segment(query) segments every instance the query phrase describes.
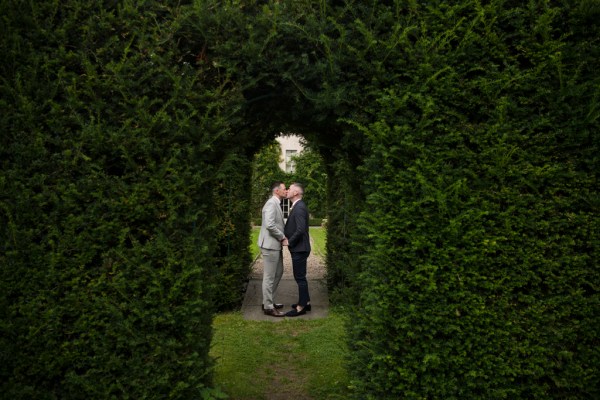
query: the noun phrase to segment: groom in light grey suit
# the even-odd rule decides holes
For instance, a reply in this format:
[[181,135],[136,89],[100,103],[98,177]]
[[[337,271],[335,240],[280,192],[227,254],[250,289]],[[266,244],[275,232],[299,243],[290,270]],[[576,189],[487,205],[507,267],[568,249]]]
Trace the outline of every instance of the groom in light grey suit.
[[262,211],[262,222],[258,242],[259,247],[263,258],[264,268],[262,287],[263,297],[263,306],[264,314],[276,317],[282,317],[286,314],[277,310],[284,305],[274,303],[274,295],[283,274],[283,261],[282,246],[288,245],[284,232],[284,222],[283,213],[280,204],[281,200],[286,197],[287,191],[283,182],[277,181],[272,184],[271,188],[273,196],[264,204]]

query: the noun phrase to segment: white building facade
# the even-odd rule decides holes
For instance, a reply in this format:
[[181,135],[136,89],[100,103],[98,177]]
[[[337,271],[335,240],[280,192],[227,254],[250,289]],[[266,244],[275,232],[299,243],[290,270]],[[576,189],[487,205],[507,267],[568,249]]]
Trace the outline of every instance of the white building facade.
[[[301,143],[299,135],[289,135],[283,136],[283,135],[276,138],[281,148],[279,164],[280,168],[287,173],[293,173],[295,170],[295,163],[292,156],[299,155],[304,150],[304,146]],[[284,214],[284,218],[287,219],[291,205],[291,202],[287,199],[282,199],[282,210]],[[285,184],[289,186],[289,183]]]
[[297,135],[289,135],[283,136],[283,135],[276,138],[281,148],[281,155],[279,165],[282,170],[288,173],[295,172],[295,164],[291,157],[299,154],[303,151],[304,147],[300,142],[301,137]]

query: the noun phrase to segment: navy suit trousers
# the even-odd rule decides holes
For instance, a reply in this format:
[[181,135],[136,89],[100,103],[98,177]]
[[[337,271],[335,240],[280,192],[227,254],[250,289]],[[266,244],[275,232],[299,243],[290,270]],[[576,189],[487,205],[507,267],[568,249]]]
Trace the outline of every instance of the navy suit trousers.
[[299,291],[299,296],[298,305],[305,307],[310,300],[307,278],[306,279],[307,269],[307,259],[310,253],[311,252],[291,252],[291,256],[293,269],[294,277],[297,283]]

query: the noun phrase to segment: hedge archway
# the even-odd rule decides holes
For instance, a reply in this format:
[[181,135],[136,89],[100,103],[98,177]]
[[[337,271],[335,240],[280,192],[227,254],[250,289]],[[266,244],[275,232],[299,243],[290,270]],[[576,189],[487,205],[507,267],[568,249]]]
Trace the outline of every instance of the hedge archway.
[[11,398],[156,397],[190,398],[210,395],[210,322],[217,294],[236,286],[248,264],[249,217],[243,201],[228,201],[247,178],[251,155],[281,129],[301,133],[314,143],[328,164],[330,209],[328,251],[329,280],[349,309],[353,383],[357,398],[598,398],[597,334],[599,302],[597,182],[600,78],[594,68],[598,63],[598,6],[592,1],[556,3],[466,0],[451,6],[443,2],[251,1],[142,2],[138,4],[107,2],[90,7],[88,2],[2,2],[0,141],[1,302],[2,392]]

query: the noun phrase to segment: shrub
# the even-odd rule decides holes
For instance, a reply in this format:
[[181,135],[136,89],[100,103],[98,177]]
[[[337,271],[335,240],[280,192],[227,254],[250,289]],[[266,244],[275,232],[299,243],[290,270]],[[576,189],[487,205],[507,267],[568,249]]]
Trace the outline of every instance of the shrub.
[[215,247],[215,220],[211,216],[215,152],[209,146],[228,129],[216,103],[227,101],[223,89],[213,89],[211,67],[192,68],[185,40],[174,38],[181,9],[157,3],[118,4],[112,8],[81,1],[24,3],[7,1],[1,3],[2,18],[0,125],[3,132],[0,141],[0,187],[1,343],[0,389],[3,398],[198,398],[210,395],[210,347],[213,294],[210,268]]
[[219,170],[215,177],[218,181],[215,191],[214,213],[218,227],[216,233],[217,246],[213,268],[212,276],[215,292],[215,306],[221,310],[232,309],[240,306],[243,299],[245,284],[251,271],[251,260],[249,251],[250,227],[250,192],[247,184],[250,178],[250,161],[240,157],[233,153],[225,158],[219,167]]
[[600,396],[597,343],[599,274],[595,264],[599,248],[597,186],[597,117],[598,75],[588,67],[598,61],[598,52],[589,50],[597,40],[597,26],[584,22],[570,6],[511,7],[503,3],[464,2],[457,6],[419,7],[419,18],[414,14],[396,29],[415,32],[393,58],[405,64],[402,70],[407,79],[382,91],[372,109],[378,120],[364,127],[372,148],[364,166],[367,200],[358,225],[366,242],[360,277],[361,308],[352,324],[352,367],[357,398],[532,399],[591,399]]

